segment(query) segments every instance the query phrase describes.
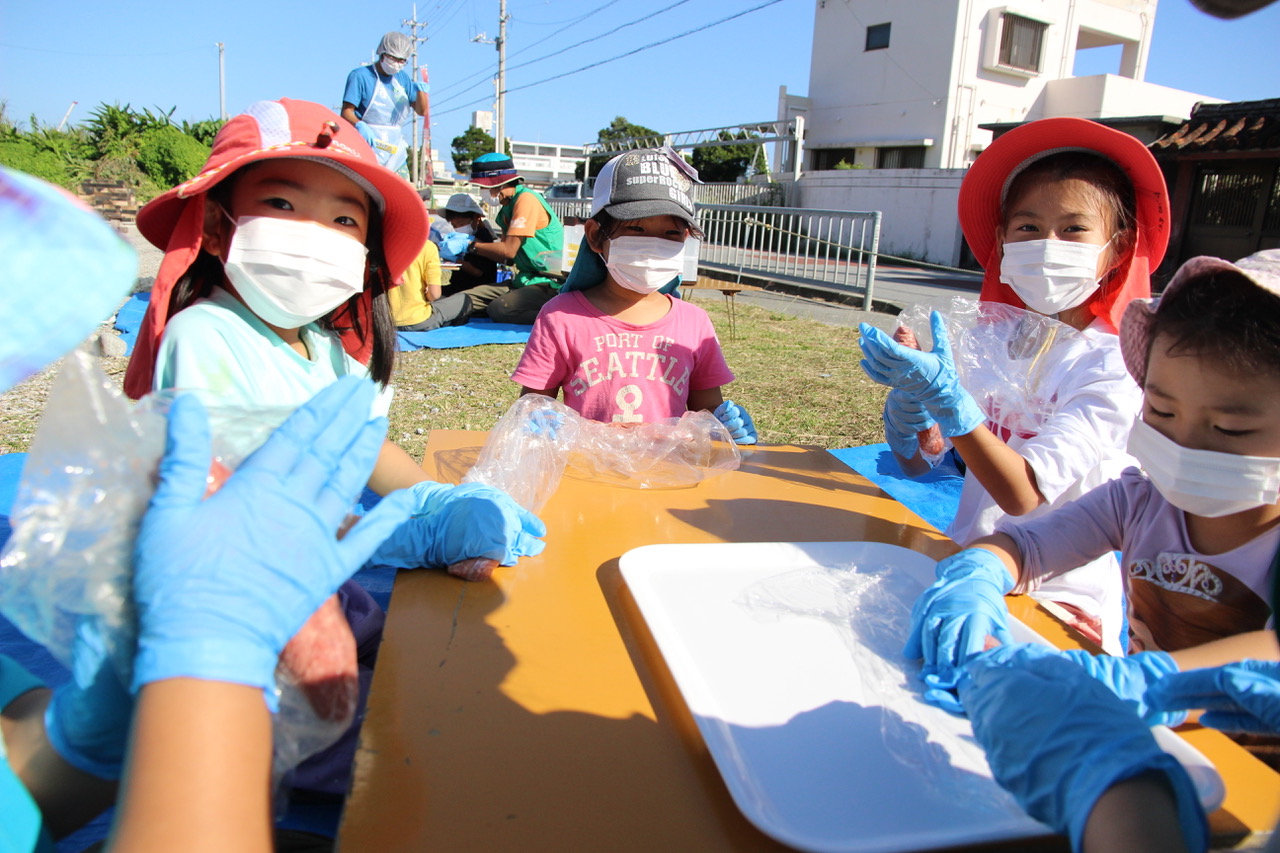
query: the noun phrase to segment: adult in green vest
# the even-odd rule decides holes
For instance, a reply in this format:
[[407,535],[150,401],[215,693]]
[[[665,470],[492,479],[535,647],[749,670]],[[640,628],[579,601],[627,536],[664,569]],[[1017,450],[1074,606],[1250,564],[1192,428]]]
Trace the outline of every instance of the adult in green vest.
[[560,283],[548,275],[548,269],[557,263],[563,247],[563,225],[541,194],[526,187],[510,156],[494,152],[480,156],[472,162],[470,172],[472,183],[488,188],[491,201],[501,206],[495,220],[504,233],[501,239],[491,243],[473,243],[468,251],[486,259],[514,265],[516,269],[509,291],[489,303],[485,313],[496,322],[532,325],[542,306],[557,293]]

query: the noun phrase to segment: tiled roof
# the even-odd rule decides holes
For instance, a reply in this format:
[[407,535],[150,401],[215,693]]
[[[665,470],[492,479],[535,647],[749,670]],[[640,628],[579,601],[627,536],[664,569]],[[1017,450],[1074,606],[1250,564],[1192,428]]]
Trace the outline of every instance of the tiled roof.
[[1245,151],[1280,151],[1280,98],[1254,101],[1198,105],[1189,119],[1176,130],[1163,136],[1151,143],[1149,147],[1156,156],[1185,153]]

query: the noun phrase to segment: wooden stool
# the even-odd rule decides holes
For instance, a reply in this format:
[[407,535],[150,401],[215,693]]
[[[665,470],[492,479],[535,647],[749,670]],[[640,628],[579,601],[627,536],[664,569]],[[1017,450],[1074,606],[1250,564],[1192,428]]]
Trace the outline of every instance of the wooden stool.
[[747,288],[739,284],[720,281],[701,276],[692,282],[681,282],[682,298],[689,300],[694,289],[707,289],[718,290],[725,296],[729,321],[729,336],[730,340],[736,340],[736,332],[735,297],[738,293]]

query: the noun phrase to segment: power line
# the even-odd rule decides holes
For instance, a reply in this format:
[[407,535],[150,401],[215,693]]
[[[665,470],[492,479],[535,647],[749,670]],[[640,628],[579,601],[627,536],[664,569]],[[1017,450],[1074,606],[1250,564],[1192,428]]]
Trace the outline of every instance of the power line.
[[[603,60],[535,82],[505,90],[511,92],[526,89],[597,67],[685,37],[735,19],[783,1],[781,0],[770,0],[757,6],[665,39],[648,44],[618,56]],[[485,97],[436,113],[437,116],[444,115],[463,110],[471,106],[486,102],[490,99]],[[455,97],[461,96],[459,92]]]
[[[551,39],[590,17],[603,11],[607,8],[621,1],[622,0],[607,0],[609,1],[587,12],[581,16],[568,22],[565,26],[541,38],[544,41]],[[534,42],[511,55],[515,56],[532,48],[538,42]],[[529,24],[535,26],[539,24]]]
[[80,57],[107,58],[158,57],[193,53],[206,50],[206,47],[195,47],[171,51],[148,53],[133,52],[119,53],[87,53],[80,51],[68,51],[31,47],[4,43],[0,43],[0,47],[18,50],[65,55],[72,55]]
[[[510,66],[508,70],[524,67],[545,60],[586,44],[600,40],[624,29],[647,20],[685,3],[690,0],[680,0],[676,3],[657,11],[620,25],[611,30],[588,38],[541,57]],[[493,66],[489,65],[481,72],[469,75],[455,83],[440,90],[441,94],[474,78],[485,75],[476,82],[440,101],[441,106],[462,96],[473,89],[487,82],[486,77],[492,77]],[[610,1],[594,9],[567,26],[545,37],[540,41],[546,41],[589,16],[597,13],[621,0],[608,0]],[[514,56],[529,50],[533,44],[511,54]]]
[[603,60],[538,81],[506,90],[512,92],[525,89],[568,76],[625,58],[660,45],[668,43],[722,24],[758,10],[777,4],[783,0],[767,0],[769,1],[743,11],[699,27],[687,31],[674,36],[651,43],[614,57]]
[[688,0],[678,0],[671,5],[642,17],[618,26],[611,30],[594,37],[590,37],[579,42],[565,47],[544,56],[526,61],[509,67],[508,70],[519,68],[556,56],[583,45],[597,41],[616,33],[621,30],[657,16],[690,1]]

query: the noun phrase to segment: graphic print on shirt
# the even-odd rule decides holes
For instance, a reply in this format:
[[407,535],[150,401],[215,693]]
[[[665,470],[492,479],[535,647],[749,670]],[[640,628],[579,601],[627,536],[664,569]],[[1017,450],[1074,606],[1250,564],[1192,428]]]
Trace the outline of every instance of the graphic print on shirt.
[[682,398],[687,397],[689,380],[694,366],[692,353],[687,347],[673,346],[677,341],[665,335],[642,331],[612,331],[592,336],[592,353],[578,364],[565,387],[566,397],[580,398],[590,389],[602,383],[627,382],[614,393],[613,401],[619,411],[612,414],[612,421],[619,423],[642,423],[645,417],[637,412],[644,405],[646,384],[661,383],[658,387],[649,389]]
[[1162,552],[1153,560],[1135,560],[1126,564],[1129,586],[1131,650],[1156,649],[1175,651],[1241,633],[1265,628],[1271,612],[1265,601],[1237,578],[1193,555],[1176,552]]

